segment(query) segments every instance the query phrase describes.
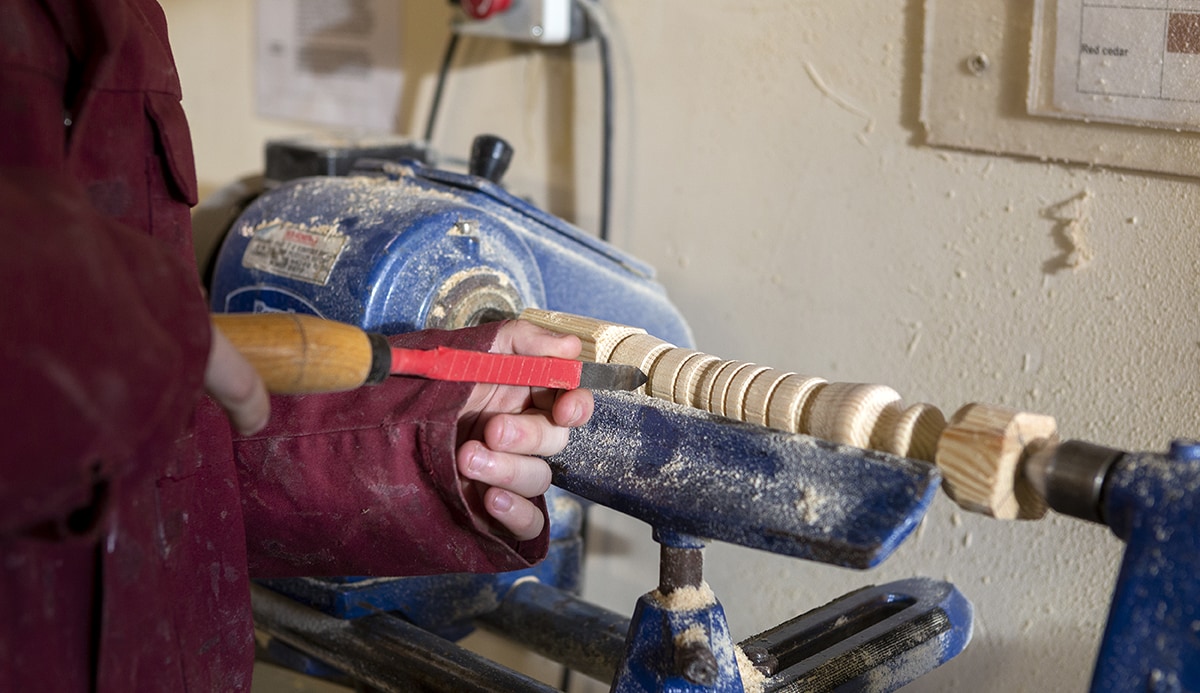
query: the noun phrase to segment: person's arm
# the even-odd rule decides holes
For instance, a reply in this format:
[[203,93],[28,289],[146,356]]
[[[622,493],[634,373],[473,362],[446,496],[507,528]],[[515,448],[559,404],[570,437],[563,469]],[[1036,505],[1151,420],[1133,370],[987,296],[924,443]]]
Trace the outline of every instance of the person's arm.
[[[527,567],[544,557],[548,546],[544,499],[540,496],[550,478],[544,463],[526,452],[551,453],[566,443],[565,423],[582,424],[591,413],[591,393],[580,390],[555,398],[553,393],[531,393],[529,388],[498,387],[394,377],[382,384],[337,394],[272,397],[272,419],[261,433],[235,440],[251,575],[257,577],[316,575],[412,575],[451,572],[489,572]],[[553,337],[526,323],[505,323],[447,332],[423,331],[390,337],[392,345],[413,348],[451,347],[568,356],[578,352],[578,341]],[[494,463],[463,476],[459,471],[473,452],[490,454]],[[502,494],[512,501],[507,510],[494,500]],[[504,438],[505,424],[512,424],[515,437]]]
[[[105,485],[138,447],[169,444],[184,425],[198,394],[207,359],[209,386],[244,428],[252,426],[266,399],[255,395],[256,374],[246,372],[238,354],[208,357],[212,341],[194,267],[171,249],[140,232],[117,224],[94,207],[92,197],[69,171],[80,162],[68,161],[68,143],[73,134],[65,107],[78,102],[87,68],[101,47],[101,34],[60,20],[79,16],[72,13],[54,14],[41,2],[6,3],[2,21],[20,40],[0,42],[0,249],[0,284],[6,295],[0,317],[0,417],[9,432],[0,460],[0,532],[51,531],[75,511],[102,504]],[[111,152],[143,164],[146,152],[136,150]],[[68,33],[76,43],[67,47]]]
[[149,239],[97,214],[71,179],[59,171],[25,167],[0,167],[0,286],[4,287],[5,304],[0,313],[0,415],[7,431],[0,477],[0,532],[20,532],[45,523],[64,522],[72,512],[95,502],[107,479],[123,471],[124,462],[145,446],[170,443],[184,425],[199,394],[209,343],[207,316],[197,286],[183,263]]

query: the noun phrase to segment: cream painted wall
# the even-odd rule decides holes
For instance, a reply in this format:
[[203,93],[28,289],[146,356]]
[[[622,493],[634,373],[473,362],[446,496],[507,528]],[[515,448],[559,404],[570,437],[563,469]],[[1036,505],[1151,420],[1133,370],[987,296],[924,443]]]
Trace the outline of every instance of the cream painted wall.
[[[1198,250],[1193,181],[934,149],[923,146],[918,119],[922,14],[920,1],[608,0],[614,28],[619,103],[614,242],[653,264],[707,352],[846,381],[886,382],[911,401],[930,401],[948,412],[971,400],[1001,403],[1055,415],[1065,436],[1138,449],[1162,449],[1173,435],[1197,434]],[[720,544],[707,550],[707,577],[729,614],[735,637],[742,638],[859,586],[918,574],[952,580],[976,604],[975,640],[964,655],[909,688],[918,691],[1085,691],[1122,547],[1105,529],[1059,518],[1012,525],[961,512],[942,497],[913,538],[879,569],[855,573]],[[513,141],[519,151],[511,185],[588,229],[595,221],[597,91],[595,46],[542,53],[471,42],[452,78],[437,143],[448,152],[463,153],[476,131],[493,130]],[[257,168],[263,137],[306,130],[254,117],[251,99],[251,3],[241,0],[167,0],[202,182],[209,190]],[[624,613],[656,582],[657,551],[644,524],[601,511],[588,568],[587,597]],[[404,22],[406,89],[400,132],[419,133],[445,33],[445,10],[440,2],[406,2]],[[1091,263],[1077,270],[1049,271],[1062,252],[1048,208],[1085,191]]]

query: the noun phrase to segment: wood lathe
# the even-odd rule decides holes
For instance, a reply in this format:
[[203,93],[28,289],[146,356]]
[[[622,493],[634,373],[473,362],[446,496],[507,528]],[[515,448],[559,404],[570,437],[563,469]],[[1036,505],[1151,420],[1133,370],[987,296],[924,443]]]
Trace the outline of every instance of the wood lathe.
[[[449,643],[480,627],[494,630],[569,668],[612,683],[615,691],[771,691],[802,682],[806,690],[894,690],[957,655],[971,638],[973,607],[951,583],[921,578],[864,588],[764,633],[734,641],[719,602],[703,582],[701,546],[712,539],[861,570],[885,560],[918,525],[936,494],[938,472],[925,462],[850,448],[740,422],[645,396],[598,392],[595,417],[552,462],[556,484],[549,495],[551,545],[549,557],[534,569],[498,575],[415,578],[312,578],[264,581],[254,592],[255,622],[270,637],[264,656],[298,669],[365,682],[380,690],[549,690],[527,677]],[[452,329],[520,314],[529,307],[598,317],[607,323],[605,339],[584,341],[587,360],[608,362],[610,342],[620,359],[696,365],[658,339],[689,348],[692,333],[648,266],[506,192],[495,180],[503,170],[474,160],[469,175],[441,170],[414,158],[384,159],[381,148],[360,152],[296,142],[270,145],[266,175],[272,186],[234,214],[212,265],[211,308],[214,313],[291,313],[315,316],[384,335],[426,328]],[[662,551],[659,586],[639,601],[632,618],[595,607],[579,597],[583,545],[581,495],[650,522]],[[719,380],[721,389],[741,390],[750,373],[739,371]],[[329,157],[347,164],[348,175],[324,175]],[[810,652],[799,662],[782,653]],[[421,154],[402,146],[401,157]]]
[[[498,575],[415,578],[314,578],[265,581],[254,589],[255,623],[271,637],[266,656],[290,666],[387,690],[552,690],[450,642],[478,627],[494,630],[573,670],[612,682],[612,691],[893,691],[959,654],[972,638],[973,608],[952,583],[922,578],[863,588],[756,635],[734,640],[720,603],[703,580],[702,546],[714,540],[860,570],[884,562],[923,520],[940,484],[963,506],[998,517],[1034,518],[1053,508],[1102,519],[1127,541],[1128,600],[1150,586],[1166,596],[1149,610],[1114,604],[1113,613],[1136,614],[1127,628],[1111,625],[1096,680],[1144,683],[1149,678],[1196,689],[1196,587],[1195,491],[1197,446],[1180,445],[1168,456],[1126,454],[1057,442],[1052,418],[983,405],[968,405],[947,419],[931,404],[906,405],[890,387],[836,382],[701,353],[650,267],[506,192],[481,164],[468,174],[445,171],[411,160],[364,160],[347,151],[338,159],[358,162],[346,176],[266,172],[275,186],[252,201],[230,226],[212,268],[211,305],[213,312],[310,314],[385,335],[431,327],[451,329],[518,315],[581,337],[587,360],[636,366],[650,377],[641,393],[596,393],[596,414],[552,460],[551,556],[535,569]],[[659,584],[638,601],[631,619],[580,599],[582,497],[650,523],[661,550]],[[1129,645],[1120,632],[1156,633]]]

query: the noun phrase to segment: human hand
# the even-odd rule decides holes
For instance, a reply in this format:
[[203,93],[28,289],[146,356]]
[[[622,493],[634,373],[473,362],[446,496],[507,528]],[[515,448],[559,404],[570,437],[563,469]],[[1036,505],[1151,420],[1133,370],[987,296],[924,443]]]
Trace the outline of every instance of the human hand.
[[231,423],[238,432],[244,435],[256,433],[264,428],[269,418],[270,405],[265,386],[260,376],[254,368],[219,329],[214,326],[212,330],[212,340],[205,375],[205,386],[207,391],[227,413]]
[[[564,448],[569,438],[569,428],[584,425],[592,415],[593,395],[586,389],[564,391],[525,387],[479,384],[474,388],[461,417],[457,463],[466,499],[519,541],[537,538],[543,529],[545,518],[530,499],[545,493],[551,482],[551,471],[545,461],[536,457],[556,454]],[[506,323],[499,331],[491,352],[566,358],[578,358],[581,346],[578,337],[554,333],[528,322],[518,320]]]

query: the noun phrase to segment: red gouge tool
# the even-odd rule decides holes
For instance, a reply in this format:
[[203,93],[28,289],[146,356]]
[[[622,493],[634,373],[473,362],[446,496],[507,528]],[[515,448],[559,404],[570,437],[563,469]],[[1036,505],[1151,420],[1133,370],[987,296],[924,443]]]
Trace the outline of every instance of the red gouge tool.
[[274,313],[270,314],[212,314],[212,322],[257,369],[270,393],[293,394],[343,391],[384,381],[389,375],[416,376],[437,380],[499,384],[564,389],[634,390],[647,382],[647,376],[634,366],[591,363],[567,359],[496,354],[439,347],[431,350],[392,348],[382,335],[369,333],[354,326],[302,314]]

